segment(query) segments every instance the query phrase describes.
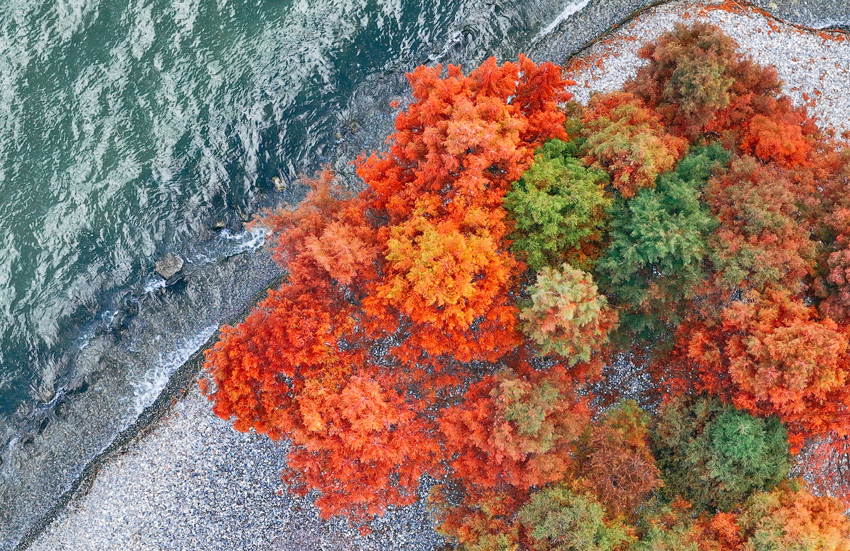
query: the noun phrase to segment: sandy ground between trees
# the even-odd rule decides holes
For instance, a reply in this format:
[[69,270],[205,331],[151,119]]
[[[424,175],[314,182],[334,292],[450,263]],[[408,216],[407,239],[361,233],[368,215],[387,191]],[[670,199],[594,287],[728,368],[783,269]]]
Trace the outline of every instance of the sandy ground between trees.
[[[131,445],[127,452],[110,458],[94,480],[87,493],[73,500],[28,548],[37,551],[130,550],[397,550],[424,551],[441,548],[442,542],[432,530],[426,508],[422,503],[393,512],[375,523],[373,534],[363,538],[340,521],[323,522],[309,501],[278,494],[284,488],[278,476],[287,447],[252,434],[236,433],[229,424],[213,416],[209,404],[196,387],[161,421]],[[638,46],[672,28],[676,22],[706,21],[719,25],[739,43],[742,50],[763,64],[776,64],[786,92],[796,104],[807,104],[822,127],[834,129],[838,135],[850,128],[850,35],[805,31],[729,2],[698,3],[677,1],[650,9],[586,50],[569,64],[571,76],[578,84],[572,89],[579,101],[586,102],[591,92],[616,90],[643,62],[636,57]]]

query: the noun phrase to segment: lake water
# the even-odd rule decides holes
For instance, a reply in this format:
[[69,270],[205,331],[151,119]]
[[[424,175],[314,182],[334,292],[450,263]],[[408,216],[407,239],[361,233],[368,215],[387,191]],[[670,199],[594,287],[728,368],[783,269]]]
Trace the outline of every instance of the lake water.
[[[452,62],[470,66],[491,55],[510,60],[523,50],[546,51],[546,40],[577,47],[648,1],[635,0],[4,0],[0,13],[0,255],[0,550],[8,549],[79,472],[83,465],[152,402],[172,371],[279,272],[260,251],[263,235],[243,230],[243,221],[259,209],[281,202],[296,202],[303,191],[293,180],[328,163],[350,172],[345,162],[362,149],[379,148],[393,117],[388,101],[404,92],[403,73],[422,63]],[[850,25],[850,15],[842,0],[766,0],[758,4],[783,17],[815,27]],[[154,271],[154,261],[169,251],[186,259],[186,279],[168,287]],[[276,192],[271,177],[280,175],[287,189]]]

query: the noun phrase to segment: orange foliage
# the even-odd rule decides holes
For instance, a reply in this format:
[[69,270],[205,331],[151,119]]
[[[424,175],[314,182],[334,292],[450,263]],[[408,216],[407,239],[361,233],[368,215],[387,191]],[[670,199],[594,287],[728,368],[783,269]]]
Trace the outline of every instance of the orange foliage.
[[440,453],[439,442],[433,438],[431,424],[419,416],[420,404],[387,386],[389,381],[373,372],[351,377],[345,384],[335,388],[322,381],[309,381],[297,400],[299,421],[297,428],[289,435],[295,448],[288,455],[284,478],[301,496],[316,489],[321,495],[315,501],[325,519],[337,515],[344,515],[354,522],[363,523],[382,513],[388,505],[408,505],[417,499],[416,489],[423,474],[435,475],[439,472],[436,461]]
[[753,154],[760,159],[768,162],[772,161],[783,167],[803,166],[807,164],[811,145],[804,135],[799,121],[794,120],[788,121],[773,117],[769,118],[763,115],[756,115],[752,119],[741,143],[741,147],[744,152]]
[[850,427],[850,369],[847,331],[828,319],[819,319],[815,310],[783,291],[769,290],[764,293],[750,292],[744,302],[733,303],[722,313],[722,326],[697,330],[691,335],[688,347],[689,357],[699,365],[703,388],[715,394],[725,395],[738,407],[759,415],[774,415],[789,424],[793,444],[799,450],[802,436],[833,433],[846,434]]
[[357,172],[369,186],[370,208],[387,215],[389,223],[378,232],[385,247],[386,262],[383,280],[364,304],[367,312],[386,326],[410,319],[413,325],[411,337],[397,353],[408,363],[419,361],[421,352],[432,357],[450,353],[459,361],[495,360],[521,342],[515,320],[517,311],[508,298],[510,285],[522,267],[507,250],[504,238],[508,232],[501,200],[509,187],[532,162],[534,149],[548,139],[564,136],[565,114],[557,107],[571,97],[557,67],[547,62],[538,66],[522,55],[518,63],[497,64],[492,57],[466,77],[457,66],[449,66],[447,78],[440,78],[441,68],[421,67],[408,76],[415,101],[398,117],[388,152],[361,161]]
[[612,176],[612,185],[625,198],[633,197],[640,188],[655,188],[655,179],[659,174],[672,168],[685,152],[688,144],[684,139],[667,134],[658,115],[646,107],[640,99],[630,93],[617,92],[609,94],[600,94],[593,96],[585,113],[583,134],[587,139],[585,146],[587,150],[584,160],[591,167],[605,169]]
[[571,466],[574,446],[589,419],[589,412],[584,405],[576,400],[568,376],[559,381],[553,374],[533,374],[528,378],[501,372],[472,385],[465,395],[463,403],[447,409],[440,420],[440,426],[446,441],[446,451],[452,459],[450,464],[455,474],[470,484],[483,488],[492,488],[504,485],[525,489],[559,480]]

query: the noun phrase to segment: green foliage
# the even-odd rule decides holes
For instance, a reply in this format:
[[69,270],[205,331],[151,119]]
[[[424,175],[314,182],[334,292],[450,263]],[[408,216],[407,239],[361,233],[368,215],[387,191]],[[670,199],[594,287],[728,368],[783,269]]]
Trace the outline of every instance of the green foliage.
[[756,490],[770,490],[787,475],[790,460],[786,430],[776,418],[765,419],[754,417],[733,407],[705,398],[691,402],[683,398],[675,398],[664,407],[653,431],[653,446],[665,485],[664,493],[669,497],[681,496],[690,501],[697,511],[731,510]]
[[564,264],[559,272],[546,266],[538,273],[536,285],[530,287],[531,305],[521,310],[520,317],[523,321],[523,330],[538,346],[543,354],[558,354],[564,357],[571,366],[581,361],[588,361],[594,349],[607,341],[607,332],[616,321],[616,316],[607,307],[607,299],[599,294],[590,274]]
[[706,278],[704,260],[708,253],[707,239],[718,223],[700,201],[701,189],[712,174],[728,161],[729,155],[718,143],[708,147],[697,147],[679,163],[675,171],[661,176],[655,189],[643,189],[630,201],[617,200],[611,211],[610,244],[595,268],[603,291],[614,297],[621,309],[622,327],[641,337],[655,335],[665,327],[678,325],[684,300],[692,297],[698,287]]
[[641,539],[628,548],[631,551],[700,551],[699,542],[695,537],[693,527],[685,523],[681,523],[669,528],[661,526],[650,526]]
[[529,533],[531,541],[531,548],[535,551],[609,551],[629,540],[629,536],[620,524],[606,521],[604,508],[589,496],[580,495],[563,486],[556,486],[534,493],[528,503],[520,510],[519,520]]
[[599,241],[605,222],[605,210],[611,202],[603,192],[608,177],[604,171],[585,168],[579,160],[573,156],[576,145],[555,139],[548,142],[537,151],[532,165],[505,196],[504,206],[515,222],[513,251],[526,254],[526,262],[532,270],[536,271],[546,265],[557,265],[564,261],[570,261],[580,267],[587,267],[590,262],[581,249],[584,243]]

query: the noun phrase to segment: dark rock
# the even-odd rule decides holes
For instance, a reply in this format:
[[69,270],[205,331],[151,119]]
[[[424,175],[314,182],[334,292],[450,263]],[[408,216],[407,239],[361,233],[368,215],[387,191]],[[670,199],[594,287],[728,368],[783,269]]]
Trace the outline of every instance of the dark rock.
[[66,388],[66,394],[73,394],[85,392],[88,388],[89,385],[85,378],[77,376],[73,378],[67,383]]
[[168,253],[155,263],[155,269],[158,274],[165,279],[168,280],[172,278],[182,270],[184,263],[182,258],[172,253]]

